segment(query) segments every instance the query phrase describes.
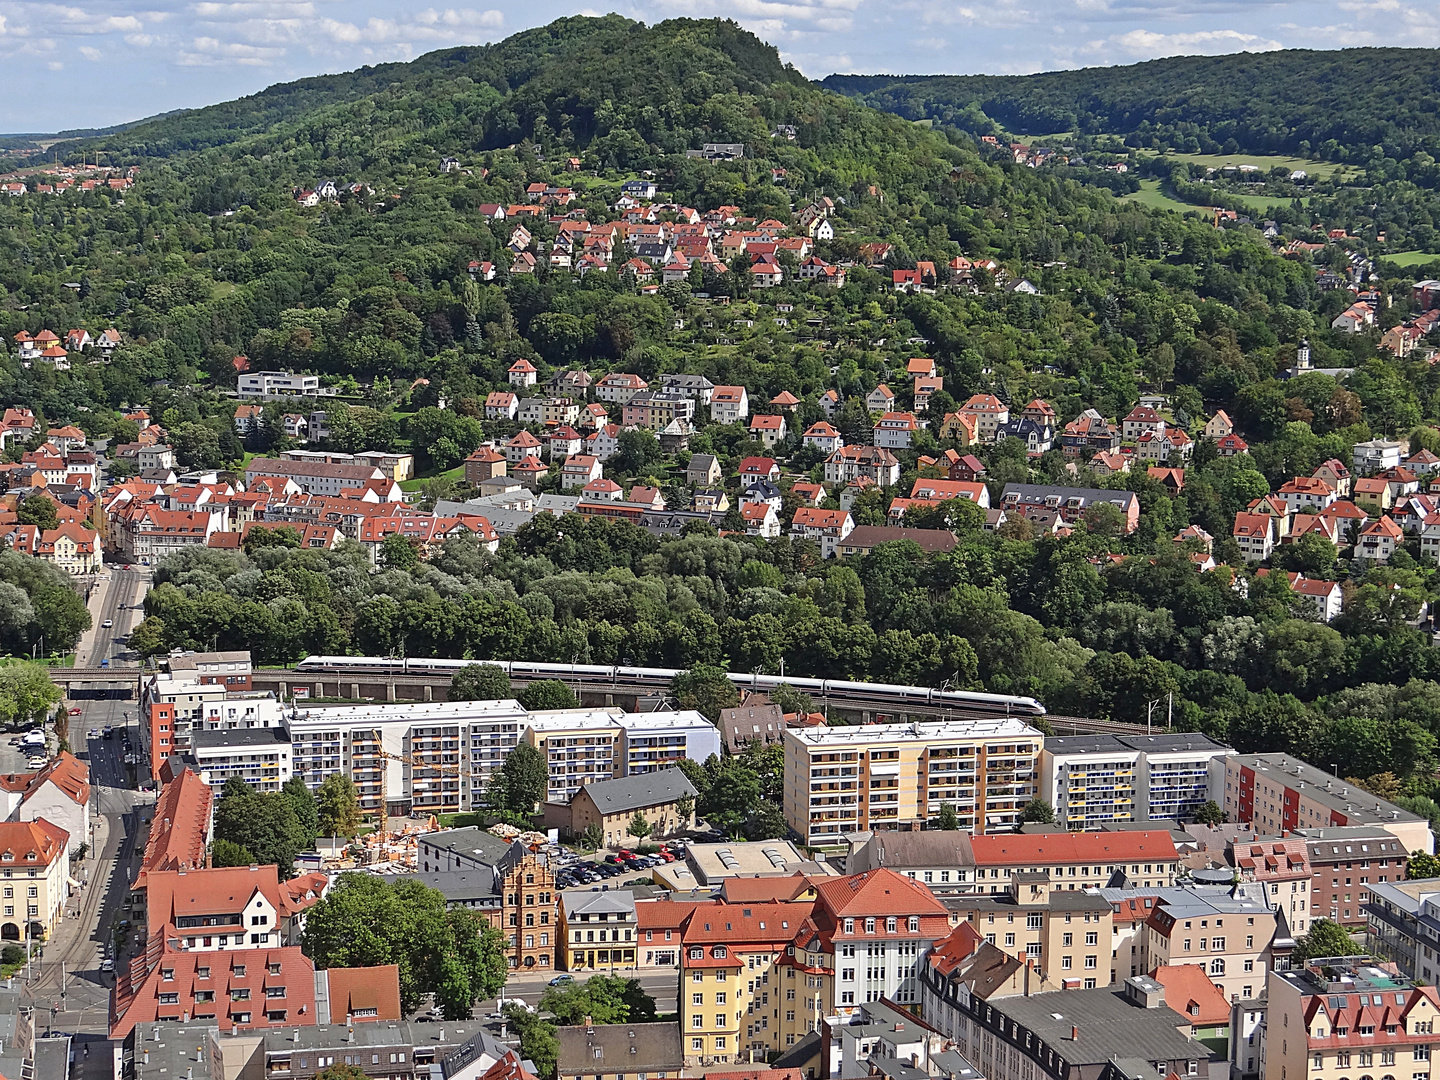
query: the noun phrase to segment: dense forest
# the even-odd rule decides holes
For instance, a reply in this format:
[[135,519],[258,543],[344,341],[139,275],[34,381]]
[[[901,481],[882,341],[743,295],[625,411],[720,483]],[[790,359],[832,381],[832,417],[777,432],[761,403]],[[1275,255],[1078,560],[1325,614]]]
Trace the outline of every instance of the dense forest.
[[1117,134],[1142,147],[1158,138],[1183,151],[1312,155],[1335,161],[1367,160],[1377,147],[1388,157],[1403,158],[1440,147],[1440,77],[1436,49],[1358,48],[1341,50],[1302,50],[1163,58],[1129,66],[1086,68],[1021,76],[965,75],[831,75],[820,85],[912,119],[932,118],[986,135],[1002,129],[1028,136],[1050,133]]
[[[483,437],[507,437],[516,427],[484,418],[484,400],[522,356],[542,371],[690,372],[745,386],[756,403],[787,390],[799,398],[798,425],[815,420],[825,388],[846,400],[834,423],[851,442],[871,437],[864,395],[886,381],[911,405],[905,361],[932,356],[944,376],[895,488],[861,497],[855,519],[877,524],[940,448],[939,421],[974,392],[993,392],[1014,406],[1044,397],[1066,422],[1088,408],[1123,417],[1145,391],[1166,392],[1175,424],[1192,431],[1223,407],[1249,442],[1249,453],[1222,459],[1201,439],[1178,494],[1139,470],[1102,480],[1053,452],[1031,459],[1014,439],[980,450],[992,481],[1062,481],[1132,488],[1142,500],[1141,528],[1124,537],[1102,513],[1066,538],[984,534],[960,507],[935,518],[962,534],[955,552],[932,556],[901,544],[837,566],[806,545],[695,532],[665,541],[630,526],[541,517],[490,554],[460,539],[426,562],[398,561],[373,574],[358,547],[328,552],[254,543],[245,554],[195,549],[162,566],[134,644],[152,654],[174,647],[250,648],[266,664],[341,651],[775,668],[807,674],[974,686],[1039,696],[1055,711],[1137,720],[1148,702],[1174,693],[1176,718],[1248,749],[1348,750],[1355,772],[1427,797],[1440,719],[1440,657],[1420,620],[1440,573],[1414,539],[1384,568],[1344,558],[1321,537],[1287,547],[1274,566],[1344,582],[1347,610],[1332,626],[1316,622],[1280,573],[1255,576],[1229,538],[1235,512],[1283,481],[1380,434],[1440,449],[1440,366],[1377,352],[1378,333],[1340,334],[1330,323],[1354,296],[1317,285],[1318,270],[1344,271],[1378,230],[1422,238],[1434,193],[1403,173],[1421,167],[1434,116],[1425,75],[1389,111],[1407,158],[1363,158],[1363,173],[1400,169],[1371,195],[1342,184],[1280,221],[1276,238],[1120,198],[1081,169],[1020,167],[957,121],[931,129],[805,82],[768,46],[728,22],[677,20],[648,27],[612,16],[568,19],[497,44],[276,88],[242,101],[150,121],[73,149],[139,168],[133,189],[0,200],[0,333],[116,325],[126,340],[113,361],[59,370],[0,354],[0,399],[98,435],[134,438],[121,407],[143,404],[170,433],[182,465],[223,468],[286,445],[275,414],[243,444],[233,426],[236,354],[258,367],[311,371],[340,392],[332,449],[412,449],[433,484]],[[827,262],[853,264],[841,289],[798,280],[756,291],[741,267],[643,291],[622,272],[513,271],[509,225],[481,217],[481,204],[517,204],[533,182],[574,187],[570,211],[611,222],[621,184],[649,171],[670,203],[790,222],[813,199],[833,200],[836,237],[815,247]],[[637,437],[606,469],[616,481],[651,483],[682,504],[685,460]],[[889,271],[966,256],[997,262],[967,288],[897,294]],[[1354,213],[1358,251],[1334,242],[1312,256],[1282,254],[1286,241],[1314,238],[1316,206]],[[761,448],[742,426],[704,422],[688,452],[717,454],[725,471]],[[1380,331],[1411,317],[1414,273],[1379,264]],[[1214,534],[1220,570],[1201,575],[1173,537],[1191,523]],[[820,467],[792,437],[772,450],[796,477]],[[327,181],[362,186],[311,208],[291,192]],[[707,162],[684,155],[707,141],[743,143],[743,159]],[[1255,109],[1284,114],[1292,82],[1276,77],[1274,94],[1250,93]],[[1283,378],[1304,339],[1323,372]],[[1347,89],[1356,106],[1381,114],[1369,76]],[[544,255],[556,226],[541,217],[532,248]],[[890,245],[875,269],[863,265],[861,244]],[[494,281],[472,280],[472,259],[496,264]]]

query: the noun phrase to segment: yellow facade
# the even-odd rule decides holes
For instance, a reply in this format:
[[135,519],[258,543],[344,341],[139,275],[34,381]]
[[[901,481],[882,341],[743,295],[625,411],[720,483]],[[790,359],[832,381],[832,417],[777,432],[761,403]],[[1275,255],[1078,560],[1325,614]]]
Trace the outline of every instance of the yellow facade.
[[839,844],[844,833],[917,826],[935,817],[944,805],[954,806],[962,830],[980,833],[1013,831],[1025,804],[1038,793],[1037,762],[1044,736],[1019,719],[1006,719],[791,729],[784,732],[786,821],[810,845]]

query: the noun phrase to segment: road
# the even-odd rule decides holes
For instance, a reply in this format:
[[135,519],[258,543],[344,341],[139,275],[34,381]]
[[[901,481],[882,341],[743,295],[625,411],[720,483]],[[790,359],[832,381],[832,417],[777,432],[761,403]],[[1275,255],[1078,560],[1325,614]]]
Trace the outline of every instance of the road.
[[[72,861],[71,876],[84,884],[67,902],[67,914],[35,968],[25,989],[38,1006],[38,1020],[52,1023],[57,1029],[78,1034],[77,1055],[83,1055],[82,1043],[103,1038],[108,1019],[108,999],[113,977],[98,970],[116,923],[125,916],[123,908],[141,851],[137,851],[138,817],[150,803],[150,797],[128,789],[121,731],[128,725],[132,745],[138,741],[134,703],[114,700],[78,701],[82,714],[70,718],[72,741],[91,767],[92,817],[95,845],[83,860]],[[85,1069],[100,1068],[108,1056],[97,1052],[85,1061]],[[108,725],[116,727],[113,739],[87,737],[91,728],[101,732]]]
[[[127,570],[113,565],[102,574],[91,596],[89,605],[92,617],[92,628],[83,636],[79,646],[76,667],[99,667],[102,659],[109,659],[111,667],[138,667],[138,656],[127,649],[122,643],[143,617],[140,608],[151,578],[148,570]],[[103,626],[106,621],[113,623],[110,627]]]
[[[676,971],[668,969],[637,969],[621,967],[614,969],[614,975],[636,978],[645,992],[655,999],[658,1013],[677,1011],[678,976]],[[550,981],[558,973],[551,971],[512,975],[507,981],[504,991],[506,998],[519,998],[531,1006],[537,1006]],[[490,999],[476,1004],[476,1015],[487,1015],[498,1010],[496,999]],[[593,974],[612,974],[608,969],[602,972],[586,973],[574,973],[577,982],[584,982]]]

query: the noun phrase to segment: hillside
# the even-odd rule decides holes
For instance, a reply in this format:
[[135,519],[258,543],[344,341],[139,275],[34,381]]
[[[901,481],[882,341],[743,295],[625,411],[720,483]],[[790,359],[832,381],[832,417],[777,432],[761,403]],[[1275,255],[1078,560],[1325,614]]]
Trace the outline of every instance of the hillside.
[[1032,135],[1062,132],[1121,135],[1134,145],[1163,145],[1191,151],[1311,154],[1333,160],[1367,160],[1376,144],[1384,147],[1387,156],[1399,158],[1440,144],[1440,50],[1367,48],[1335,51],[1288,50],[1279,52],[1166,58],[1123,67],[1089,68],[1024,76],[829,76],[821,85],[911,119],[933,118],[982,135],[991,133],[987,119],[1015,134]]

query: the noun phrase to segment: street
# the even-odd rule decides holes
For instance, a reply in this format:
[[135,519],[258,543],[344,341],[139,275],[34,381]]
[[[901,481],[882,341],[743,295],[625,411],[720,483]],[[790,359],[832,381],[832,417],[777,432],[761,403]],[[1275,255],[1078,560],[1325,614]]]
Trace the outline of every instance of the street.
[[[148,570],[126,570],[117,565],[106,568],[97,582],[89,603],[93,626],[82,637],[77,649],[77,667],[100,667],[102,659],[109,659],[111,666],[135,666],[139,659],[121,644],[143,617],[140,608],[151,578]],[[103,625],[107,620],[113,624],[108,628]]]
[[[124,917],[123,907],[141,852],[136,850],[139,811],[150,804],[150,798],[127,788],[121,733],[128,724],[132,743],[138,742],[134,702],[107,700],[77,701],[82,714],[70,718],[72,741],[78,755],[90,765],[92,794],[91,815],[94,846],[83,859],[72,862],[70,875],[83,884],[66,904],[66,916],[35,965],[25,991],[38,1007],[37,1023],[78,1034],[77,1052],[85,1041],[103,1039],[108,1020],[108,997],[115,976],[98,971],[115,923]],[[86,736],[91,728],[103,733],[106,724],[116,727],[113,739]],[[85,1059],[86,1068],[101,1068],[105,1053]]]
[[[675,1012],[677,1007],[678,973],[670,969],[638,969],[620,967],[612,971],[573,972],[577,983],[582,983],[592,975],[601,974],[636,978],[645,992],[655,999],[658,1013]],[[513,973],[507,981],[504,991],[506,999],[519,998],[532,1007],[537,1006],[549,983],[558,973],[554,971]],[[497,1000],[491,999],[477,1003],[475,1011],[476,1015],[483,1016],[497,1011]]]

